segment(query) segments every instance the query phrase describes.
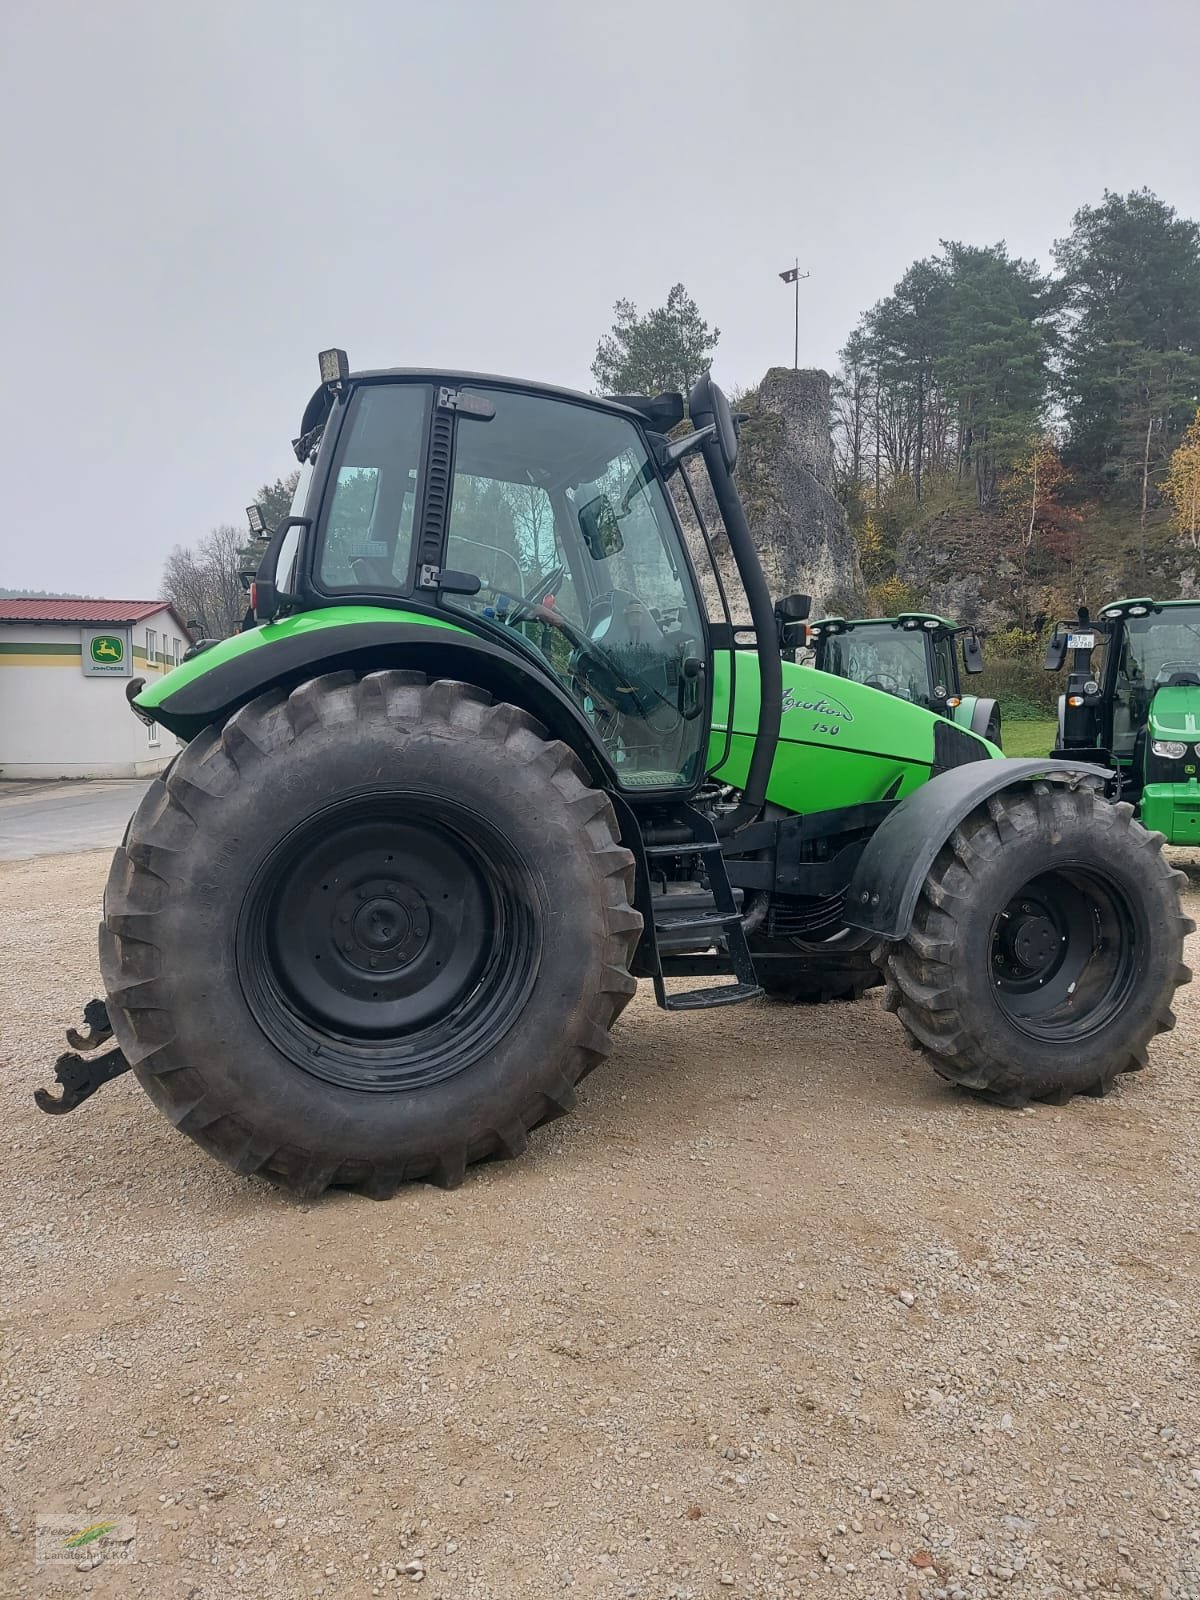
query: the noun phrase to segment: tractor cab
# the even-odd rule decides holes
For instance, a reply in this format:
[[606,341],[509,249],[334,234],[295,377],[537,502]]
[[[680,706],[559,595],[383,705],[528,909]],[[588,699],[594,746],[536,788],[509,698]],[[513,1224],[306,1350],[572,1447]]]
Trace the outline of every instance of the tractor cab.
[[1071,757],[1086,749],[1112,765],[1120,773],[1122,792],[1139,803],[1143,820],[1175,843],[1200,843],[1200,600],[1160,601],[1145,597],[1117,601],[1103,608],[1095,619],[1082,607],[1073,622],[1060,622],[1046,650],[1045,668],[1059,671],[1071,656],[1067,690],[1059,699],[1057,756]]
[[848,619],[837,617],[826,618],[809,625],[808,636],[817,669],[852,680],[924,707],[998,743],[1000,734],[1000,713],[995,701],[962,693],[957,642],[961,641],[962,670],[973,675],[983,670],[983,654],[977,629],[958,625],[936,615],[912,612],[889,618]]

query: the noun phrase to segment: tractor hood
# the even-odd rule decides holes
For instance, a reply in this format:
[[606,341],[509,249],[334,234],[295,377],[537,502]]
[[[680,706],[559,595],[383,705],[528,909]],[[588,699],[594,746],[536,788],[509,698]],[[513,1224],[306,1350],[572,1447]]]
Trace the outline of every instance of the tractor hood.
[[[859,682],[784,660],[780,740],[768,787],[768,799],[795,812],[817,812],[868,801],[899,799],[949,767],[1001,756],[1001,750],[942,716]],[[757,726],[759,691],[757,660],[751,651],[715,652],[710,773],[720,781],[742,786]]]
[[1200,740],[1200,687],[1192,685],[1164,686],[1154,694],[1148,717],[1149,738],[1194,744]]

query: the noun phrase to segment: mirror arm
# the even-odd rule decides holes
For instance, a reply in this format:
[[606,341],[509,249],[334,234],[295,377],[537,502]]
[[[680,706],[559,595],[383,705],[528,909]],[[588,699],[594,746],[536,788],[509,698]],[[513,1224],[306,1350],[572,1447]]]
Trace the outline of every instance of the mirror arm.
[[710,423],[689,433],[680,439],[672,440],[661,434],[648,435],[656,463],[665,477],[671,474],[688,455],[702,448],[706,442],[716,434],[716,423]]

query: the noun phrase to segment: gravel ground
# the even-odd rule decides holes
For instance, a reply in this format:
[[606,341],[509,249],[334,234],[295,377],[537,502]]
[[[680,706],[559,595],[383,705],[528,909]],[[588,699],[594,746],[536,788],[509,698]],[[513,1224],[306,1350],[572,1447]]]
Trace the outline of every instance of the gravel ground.
[[[78,1003],[96,991],[95,935],[106,854],[0,866],[0,939],[7,1009],[0,1121],[9,1154],[0,1245],[3,1323],[0,1592],[216,1600],[395,1594],[414,1584],[441,1600],[541,1600],[541,1596],[668,1597],[1200,1596],[1200,1311],[1196,1185],[1200,987],[1182,992],[1179,1028],[1154,1045],[1150,1070],[1105,1100],[1005,1114],[951,1094],[912,1053],[876,1000],[812,1010],[764,1004],[701,1016],[661,1015],[644,993],[623,1017],[614,1058],[586,1083],[580,1113],[536,1134],[523,1161],[477,1170],[456,1193],[415,1187],[385,1205],[342,1194],[307,1207],[217,1167],[163,1121],[128,1076],[62,1122],[31,1106]],[[134,1563],[34,1567],[34,1520],[54,1512],[83,1523],[136,1517]]]

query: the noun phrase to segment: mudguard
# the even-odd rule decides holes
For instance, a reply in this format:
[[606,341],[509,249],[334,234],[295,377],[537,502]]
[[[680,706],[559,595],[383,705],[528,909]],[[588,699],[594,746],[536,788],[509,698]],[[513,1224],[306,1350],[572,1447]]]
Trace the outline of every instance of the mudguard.
[[227,638],[138,691],[131,703],[136,714],[161,724],[186,742],[210,724],[223,722],[235,709],[274,686],[289,689],[307,677],[348,668],[362,673],[383,668],[414,668],[435,676],[471,681],[528,711],[574,749],[594,779],[607,787],[617,787],[618,778],[593,728],[580,709],[557,684],[514,651],[505,650],[445,619],[372,608],[347,606],[304,613]]
[[849,924],[890,940],[904,939],[910,929],[919,893],[936,856],[955,828],[965,817],[995,793],[1039,779],[1075,787],[1084,782],[1101,787],[1113,778],[1111,770],[1087,764],[1035,758],[1012,759],[1004,758],[970,763],[938,775],[900,802],[884,819],[867,844],[847,891],[843,916]]
[[990,720],[997,707],[995,698],[964,695],[953,711],[952,720],[977,736],[986,738]]

